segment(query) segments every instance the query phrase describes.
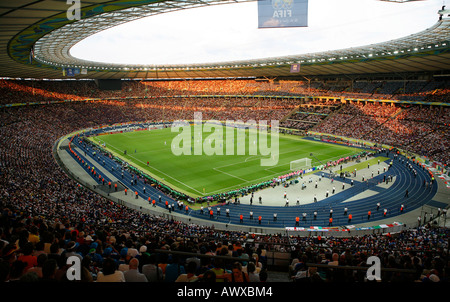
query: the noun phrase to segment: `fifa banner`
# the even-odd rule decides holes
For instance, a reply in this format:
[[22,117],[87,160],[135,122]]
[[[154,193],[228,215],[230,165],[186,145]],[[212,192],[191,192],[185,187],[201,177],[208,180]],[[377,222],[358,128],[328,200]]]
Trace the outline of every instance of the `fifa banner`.
[[258,0],[258,28],[267,28],[290,27],[307,27],[308,5],[308,0]]

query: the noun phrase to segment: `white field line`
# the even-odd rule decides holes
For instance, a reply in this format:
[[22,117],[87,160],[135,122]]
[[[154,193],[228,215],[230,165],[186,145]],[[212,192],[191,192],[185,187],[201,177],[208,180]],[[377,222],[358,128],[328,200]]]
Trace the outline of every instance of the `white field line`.
[[[226,172],[220,170],[220,168],[232,166],[237,165],[244,163],[248,161],[252,161],[261,159],[264,156],[260,155],[253,155],[248,157],[243,161],[238,162],[220,166],[213,168],[216,171],[220,172],[229,176],[240,180],[244,182],[243,184],[253,183],[262,180],[266,180],[280,175],[284,172],[274,172],[268,168],[264,169],[265,171],[272,172],[270,175],[250,180],[247,180]],[[193,190],[201,195],[208,195],[213,194],[219,192],[223,192],[230,188],[234,188],[237,186],[231,186],[220,189],[214,191],[202,192],[169,175],[150,165],[148,166],[181,184]],[[147,163],[136,158],[134,156],[128,155],[129,156],[137,161],[143,163],[145,166]],[[284,154],[291,153],[296,150],[291,150],[284,152],[280,152],[279,155]],[[158,150],[149,151],[140,152],[140,154],[145,153],[149,153]],[[111,144],[110,145],[116,150],[120,151],[119,149]],[[315,152],[316,155],[324,155],[320,153]],[[284,165],[288,165],[286,164],[281,164],[276,166]],[[120,134],[124,135],[123,133]],[[164,149],[159,149],[160,150]]]
[[[148,166],[162,174],[166,175],[167,177],[172,179],[181,184],[182,184],[187,187],[199,193],[200,194],[204,194],[200,191],[196,190],[196,189],[173,177],[165,173],[154,167],[150,165]],[[137,161],[142,163],[145,165],[147,165],[147,163],[143,161],[138,159],[131,155],[127,155]],[[119,149],[110,143],[109,142],[109,146],[110,146],[115,149],[119,151],[121,150]]]
[[217,168],[213,168],[213,170],[217,171],[232,177],[235,178],[236,178],[245,182],[250,182],[250,181],[239,177],[229,173],[222,171]]

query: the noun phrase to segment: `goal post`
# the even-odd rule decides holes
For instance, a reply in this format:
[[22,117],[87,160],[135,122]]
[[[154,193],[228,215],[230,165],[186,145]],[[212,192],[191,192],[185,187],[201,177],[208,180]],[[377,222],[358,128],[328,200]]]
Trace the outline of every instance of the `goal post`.
[[290,162],[290,170],[293,171],[305,170],[306,169],[311,168],[311,164],[312,160],[309,158],[303,158],[301,159],[295,160]]

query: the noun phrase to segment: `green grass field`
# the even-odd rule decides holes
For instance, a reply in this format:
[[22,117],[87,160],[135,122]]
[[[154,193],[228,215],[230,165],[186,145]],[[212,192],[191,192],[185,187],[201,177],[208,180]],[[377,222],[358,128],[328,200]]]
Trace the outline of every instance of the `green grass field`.
[[[140,131],[103,135],[89,138],[97,144],[106,144],[106,149],[135,167],[168,185],[174,189],[193,197],[207,196],[236,189],[266,181],[283,174],[290,172],[290,161],[307,157],[312,159],[312,165],[316,166],[322,164],[309,154],[312,153],[321,163],[362,152],[358,149],[301,139],[300,137],[280,134],[279,139],[279,159],[277,164],[273,166],[261,166],[261,158],[270,156],[254,155],[250,155],[248,148],[250,141],[249,129],[246,133],[246,142],[247,146],[245,155],[229,155],[222,144],[226,140],[225,130],[223,130],[223,141],[217,141],[223,148],[224,155],[182,155],[176,156],[172,151],[171,144],[178,133],[172,132],[170,128],[160,130]],[[206,141],[211,133],[203,133],[203,140]],[[237,139],[233,141],[235,153],[237,153]],[[269,147],[271,142],[268,135]],[[123,154],[126,149],[128,154]]]

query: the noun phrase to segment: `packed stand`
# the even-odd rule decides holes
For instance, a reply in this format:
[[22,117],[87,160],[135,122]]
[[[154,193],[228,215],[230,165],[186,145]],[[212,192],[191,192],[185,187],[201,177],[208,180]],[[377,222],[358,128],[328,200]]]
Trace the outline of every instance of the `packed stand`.
[[401,105],[393,106],[380,103],[350,103],[344,105],[341,110],[330,116],[327,120],[313,128],[312,131],[341,136],[356,138],[389,145],[407,150],[440,162],[447,165],[450,163],[448,156],[449,144],[449,131],[447,123],[450,117],[450,111],[448,108],[439,106],[425,106],[427,107]]
[[322,122],[339,107],[336,103],[332,105],[328,105],[328,102],[316,102],[318,101],[300,105],[297,109],[282,122],[281,125],[283,127],[300,130],[307,131]]
[[[2,119],[0,130],[0,208],[0,274],[2,282],[67,282],[67,256],[80,257],[82,267],[81,282],[133,282],[130,280],[175,282],[190,281],[228,281],[235,282],[249,280],[260,282],[270,280],[267,255],[268,251],[288,252],[299,258],[304,241],[315,239],[278,235],[255,235],[243,232],[221,231],[193,224],[186,224],[142,213],[114,203],[81,186],[65,174],[56,163],[52,154],[53,145],[58,138],[76,130],[107,124],[134,121],[161,120],[164,114],[171,118],[191,117],[194,106],[206,107],[218,99],[191,98],[179,99],[177,104],[173,103],[175,99],[160,99],[112,100],[80,102],[35,106],[5,108],[0,112]],[[439,259],[448,246],[448,230],[427,227],[416,230],[406,231],[391,237],[358,237],[346,239],[325,239],[315,245],[323,248],[326,255],[338,248],[350,248],[353,259],[378,254],[382,247],[393,246],[401,250],[413,247],[420,251],[417,255],[418,266],[414,281],[432,280],[430,271],[442,281],[447,281],[447,262],[431,261],[430,253]],[[291,109],[288,99],[284,108],[275,108],[278,104],[273,100],[248,99],[243,101],[251,108],[265,107],[264,111],[246,111],[248,118],[266,118],[272,116],[274,111]],[[383,259],[390,260],[392,255],[399,265],[404,264],[404,253],[384,249]],[[237,258],[223,263],[203,255],[222,255]],[[320,260],[321,250],[304,252],[312,257],[307,262]],[[224,117],[242,118],[242,112],[231,109]],[[177,252],[194,252],[198,257],[178,257]],[[320,276],[322,281],[333,281],[326,274]],[[7,99],[5,103],[14,103],[16,99]],[[216,111],[207,111],[215,118]],[[241,100],[229,99],[230,104]]]

